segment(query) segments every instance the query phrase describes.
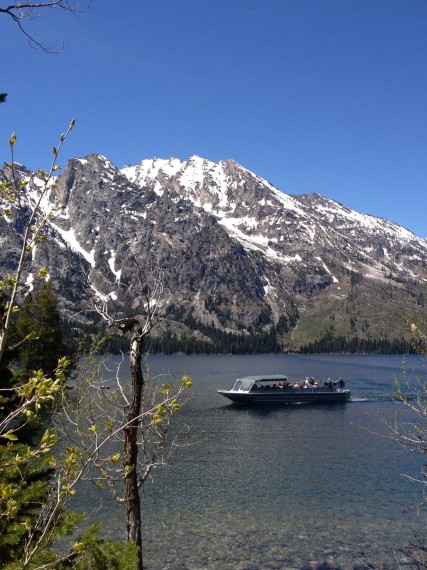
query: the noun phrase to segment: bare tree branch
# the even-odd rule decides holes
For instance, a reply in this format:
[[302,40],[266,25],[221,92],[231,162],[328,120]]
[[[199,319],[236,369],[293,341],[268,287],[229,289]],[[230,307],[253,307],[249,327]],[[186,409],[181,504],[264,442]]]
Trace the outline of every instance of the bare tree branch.
[[46,53],[58,53],[63,50],[55,50],[35,38],[24,26],[24,22],[33,19],[38,16],[41,10],[46,9],[58,9],[75,14],[85,11],[90,7],[90,0],[87,0],[87,8],[82,9],[76,0],[71,3],[69,0],[50,0],[42,2],[21,2],[17,0],[13,3],[2,7],[0,5],[0,14],[9,16],[18,27],[21,33],[28,39],[30,44],[35,46]]

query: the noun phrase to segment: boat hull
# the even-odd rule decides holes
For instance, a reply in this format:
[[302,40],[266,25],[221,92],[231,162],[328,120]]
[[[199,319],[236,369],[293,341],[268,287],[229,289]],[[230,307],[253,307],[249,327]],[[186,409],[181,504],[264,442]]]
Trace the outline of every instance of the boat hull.
[[262,404],[260,405],[303,403],[338,403],[348,401],[351,396],[350,390],[339,389],[335,390],[329,390],[320,388],[312,389],[303,388],[301,389],[284,389],[260,390],[248,392],[242,392],[227,390],[218,390],[219,393],[230,400],[235,403],[248,404]]

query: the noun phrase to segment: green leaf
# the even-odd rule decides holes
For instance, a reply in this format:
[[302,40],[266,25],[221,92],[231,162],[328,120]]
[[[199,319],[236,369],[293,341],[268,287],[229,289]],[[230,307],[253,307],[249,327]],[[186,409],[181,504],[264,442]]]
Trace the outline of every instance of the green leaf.
[[182,383],[185,388],[190,388],[192,385],[192,379],[188,376],[184,376],[181,380]]
[[59,359],[58,363],[58,367],[62,367],[66,368],[67,367],[71,364],[71,359],[70,361],[67,357],[63,357]]
[[81,542],[75,542],[73,546],[73,553],[77,554],[81,554],[85,552],[86,549],[84,544]]
[[118,452],[110,456],[109,460],[114,464],[118,464],[118,463],[120,459],[120,453]]
[[26,335],[25,340],[29,341],[30,340],[35,340],[39,339],[39,338],[38,334],[34,331],[32,331]]
[[13,430],[9,430],[9,431],[3,434],[1,434],[1,438],[2,437],[11,441],[15,441],[19,439],[18,438],[14,433]]
[[48,178],[48,173],[42,169],[39,169],[37,172],[37,174],[42,180],[46,182]]
[[27,418],[30,421],[34,421],[37,417],[37,416],[31,409],[27,408],[28,409],[24,409],[24,414]]

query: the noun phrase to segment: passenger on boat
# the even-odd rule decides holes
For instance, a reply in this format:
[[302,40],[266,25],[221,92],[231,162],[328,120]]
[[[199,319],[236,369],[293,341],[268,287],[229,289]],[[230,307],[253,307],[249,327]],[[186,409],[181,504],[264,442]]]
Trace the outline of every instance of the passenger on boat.
[[345,384],[344,380],[341,377],[338,382],[338,386],[341,388],[344,388]]
[[294,388],[298,389],[298,390],[302,388],[302,386],[301,382],[297,381],[294,385]]

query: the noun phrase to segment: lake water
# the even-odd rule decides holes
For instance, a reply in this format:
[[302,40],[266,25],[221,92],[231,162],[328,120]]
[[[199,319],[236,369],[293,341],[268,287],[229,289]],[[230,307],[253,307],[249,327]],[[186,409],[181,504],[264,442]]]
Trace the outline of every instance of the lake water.
[[[412,482],[407,476],[419,477],[423,467],[423,455],[403,449],[391,438],[385,424],[386,419],[405,412],[402,406],[391,400],[395,377],[403,378],[403,357],[397,356],[155,356],[150,358],[151,374],[191,375],[193,382],[192,397],[179,414],[179,421],[189,426],[189,435],[176,450],[172,466],[156,473],[155,484],[143,490],[143,519],[144,563],[147,570],[183,569],[242,570],[331,568],[338,569],[387,568],[398,568],[408,562],[398,550],[413,538],[413,533],[425,536],[427,517],[423,509],[416,509],[422,499],[422,484]],[[344,404],[320,405],[299,405],[265,408],[248,408],[232,404],[216,392],[216,388],[229,388],[236,376],[284,373],[291,379],[312,376],[318,380],[343,377],[352,392],[352,400]],[[78,497],[93,509],[96,505],[106,533],[117,538],[123,537],[124,515],[105,495],[100,503],[92,488]],[[408,377],[417,372],[426,375],[425,364],[421,357],[409,357],[406,364]],[[110,381],[107,372],[102,383]]]

